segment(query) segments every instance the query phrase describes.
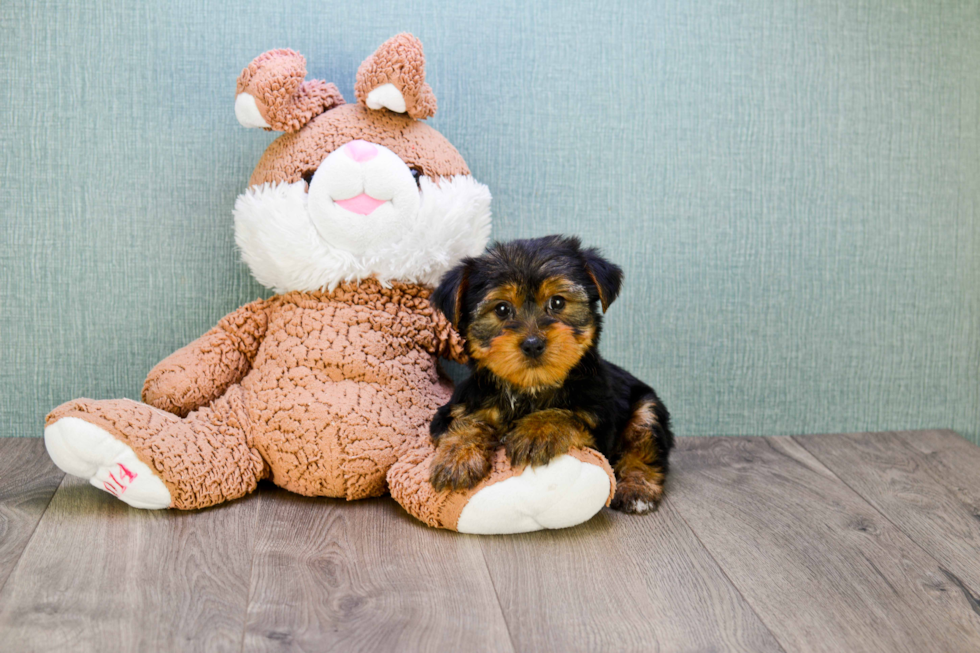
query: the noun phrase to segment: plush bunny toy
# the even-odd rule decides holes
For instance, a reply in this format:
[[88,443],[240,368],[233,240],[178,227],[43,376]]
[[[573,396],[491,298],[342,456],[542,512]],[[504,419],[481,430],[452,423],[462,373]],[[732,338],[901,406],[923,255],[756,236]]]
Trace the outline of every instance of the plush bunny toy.
[[425,78],[422,44],[408,33],[391,38],[359,67],[355,88],[357,104],[346,104],[334,84],[305,79],[305,58],[291,50],[275,50],[257,57],[239,76],[234,112],[242,125],[286,132],[266,149],[235,207],[236,241],[255,278],[278,294],[235,310],[204,335],[159,363],[147,376],[142,401],[81,399],[65,403],[47,415],[44,443],[52,459],[65,472],[82,477],[134,507],[196,509],[234,499],[254,490],[262,478],[302,495],[357,499],[389,493],[412,515],[432,526],[478,533],[509,533],[570,526],[588,520],[612,497],[614,480],[606,460],[594,450],[575,450],[539,468],[513,468],[500,450],[489,478],[468,492],[436,492],[428,482],[433,447],[428,432],[429,419],[451,394],[451,383],[439,372],[438,356],[459,360],[464,356],[459,336],[429,302],[430,289],[448,268],[485,248],[490,228],[490,192],[473,178],[460,154],[441,134],[420,121],[435,114],[436,100]]

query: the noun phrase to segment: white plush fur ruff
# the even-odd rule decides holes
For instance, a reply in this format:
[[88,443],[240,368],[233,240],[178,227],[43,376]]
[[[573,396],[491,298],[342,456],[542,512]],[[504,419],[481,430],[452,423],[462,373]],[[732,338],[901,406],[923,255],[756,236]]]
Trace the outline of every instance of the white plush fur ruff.
[[342,282],[354,282],[373,276],[383,283],[394,281],[435,285],[444,273],[464,257],[480,255],[485,247],[490,235],[490,193],[487,187],[467,175],[439,179],[438,185],[425,177],[421,178],[421,204],[417,220],[411,232],[373,252],[358,256],[327,244],[318,234],[310,218],[305,182],[270,184],[252,187],[238,197],[234,208],[236,241],[244,260],[258,281],[278,293],[332,289]]

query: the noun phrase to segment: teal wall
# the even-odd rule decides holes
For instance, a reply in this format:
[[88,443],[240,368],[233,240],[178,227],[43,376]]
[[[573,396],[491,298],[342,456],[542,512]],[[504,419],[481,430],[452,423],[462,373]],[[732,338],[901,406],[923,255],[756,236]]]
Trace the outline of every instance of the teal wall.
[[456,144],[474,172],[493,191],[496,238],[570,232],[601,246],[628,271],[625,292],[609,313],[604,352],[654,384],[671,408],[680,434],[771,434],[950,427],[977,441],[980,427],[980,3],[930,0],[728,0],[641,2],[392,2],[48,2],[5,0],[0,7],[0,435],[38,436],[46,410],[71,397],[138,397],[143,377],[155,362],[211,327],[224,313],[266,292],[251,279],[234,250],[231,207],[272,134],[242,129],[233,116],[234,79],[251,58],[270,47],[291,47],[307,55],[311,74],[334,82],[352,100],[355,67],[389,36],[407,29],[423,39],[440,111],[432,123]]

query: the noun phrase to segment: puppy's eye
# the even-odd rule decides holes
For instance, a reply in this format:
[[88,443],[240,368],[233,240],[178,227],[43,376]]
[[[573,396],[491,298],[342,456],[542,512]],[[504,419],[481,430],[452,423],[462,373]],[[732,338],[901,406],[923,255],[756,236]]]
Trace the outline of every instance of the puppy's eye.
[[420,189],[420,180],[423,175],[422,170],[417,167],[410,167],[410,171],[417,185]]
[[565,299],[560,296],[554,296],[549,299],[548,306],[549,310],[556,312],[560,312],[565,307],[566,303]]
[[507,319],[511,314],[511,306],[505,302],[501,302],[495,306],[494,311],[496,316],[501,319]]

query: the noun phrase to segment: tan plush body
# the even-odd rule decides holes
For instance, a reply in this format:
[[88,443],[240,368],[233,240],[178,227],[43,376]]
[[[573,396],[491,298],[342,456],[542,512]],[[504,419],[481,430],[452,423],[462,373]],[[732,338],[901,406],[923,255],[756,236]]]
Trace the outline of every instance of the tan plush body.
[[386,289],[372,279],[358,285],[342,286],[329,293],[292,293],[254,302],[225,317],[215,329],[158,364],[149,374],[142,393],[147,406],[126,400],[69,402],[50,413],[49,424],[67,416],[97,421],[130,447],[159,474],[170,491],[173,507],[185,509],[202,507],[237,498],[253,490],[260,479],[268,478],[283,488],[305,495],[357,499],[381,495],[387,490],[387,473],[399,458],[419,459],[429,453],[428,425],[434,411],[449,399],[451,384],[437,372],[436,357],[461,355],[459,336],[431,309],[428,288],[400,283]]
[[[439,357],[461,360],[464,351],[459,336],[429,302],[430,287],[446,268],[484,248],[489,231],[489,193],[472,179],[459,153],[438,132],[409,117],[360,105],[346,107],[333,85],[303,81],[306,65],[296,52],[274,51],[257,58],[239,78],[236,112],[243,123],[292,130],[270,146],[236,206],[236,240],[257,278],[281,294],[246,305],[223,318],[212,330],[158,364],[147,377],[142,402],[75,400],[58,407],[46,418],[46,444],[55,463],[136,507],[194,509],[241,497],[266,478],[285,489],[305,495],[357,499],[391,493],[409,512],[432,526],[481,532],[507,532],[572,525],[590,517],[612,496],[612,474],[603,457],[592,451],[573,451],[558,464],[539,469],[513,468],[502,454],[495,457],[493,473],[479,486],[466,492],[435,492],[427,481],[434,451],[428,425],[437,408],[448,401],[453,387],[437,366]],[[358,99],[407,106],[424,117],[436,109],[421,67],[421,45],[403,34],[387,43],[365,63],[371,76],[358,75]],[[390,87],[374,98],[370,80],[406,90],[400,104]]]

